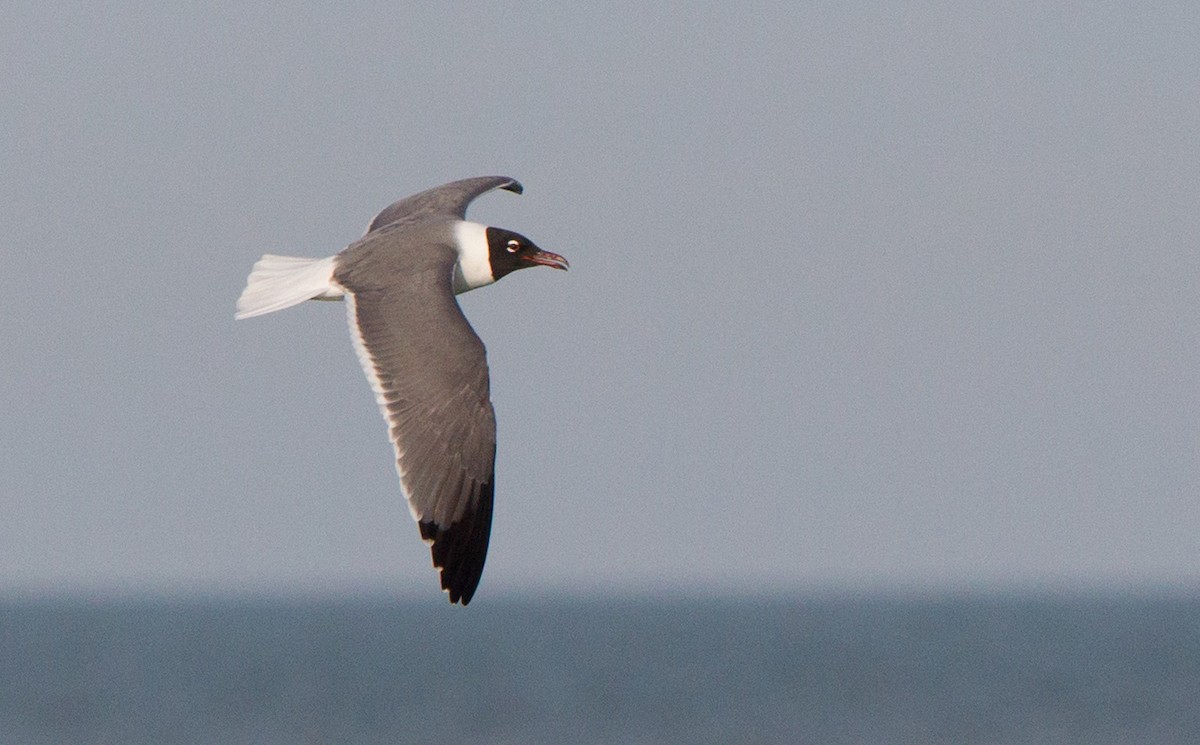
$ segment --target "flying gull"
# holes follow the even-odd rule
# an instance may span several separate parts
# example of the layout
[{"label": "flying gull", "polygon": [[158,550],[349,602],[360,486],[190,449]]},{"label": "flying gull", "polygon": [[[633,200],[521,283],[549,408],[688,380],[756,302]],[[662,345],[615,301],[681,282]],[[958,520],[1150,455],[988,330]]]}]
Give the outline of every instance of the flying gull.
[{"label": "flying gull", "polygon": [[397,201],[376,215],[363,237],[332,257],[318,259],[265,255],[255,264],[237,304],[236,320],[277,311],[310,300],[345,300],[352,342],[387,424],[401,488],[423,540],[431,545],[432,559],[451,602],[468,605],[477,587],[484,567],[492,520],[496,426],[491,402],[485,348],[460,309],[454,295],[491,284],[515,270],[540,265],[566,270],[569,264],[562,256],[542,250],[519,233],[464,220],[470,201],[496,188],[522,194],[522,184],[508,177],[479,177],[449,183]]}]

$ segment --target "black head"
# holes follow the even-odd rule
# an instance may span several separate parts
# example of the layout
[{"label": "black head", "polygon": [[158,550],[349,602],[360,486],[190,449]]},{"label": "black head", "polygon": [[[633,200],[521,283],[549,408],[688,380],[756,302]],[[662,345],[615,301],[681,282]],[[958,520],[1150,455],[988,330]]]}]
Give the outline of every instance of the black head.
[{"label": "black head", "polygon": [[489,248],[489,261],[493,277],[496,281],[510,273],[519,269],[542,265],[564,270],[568,269],[568,262],[559,255],[539,249],[531,240],[517,233],[500,228],[488,227],[486,231]]}]

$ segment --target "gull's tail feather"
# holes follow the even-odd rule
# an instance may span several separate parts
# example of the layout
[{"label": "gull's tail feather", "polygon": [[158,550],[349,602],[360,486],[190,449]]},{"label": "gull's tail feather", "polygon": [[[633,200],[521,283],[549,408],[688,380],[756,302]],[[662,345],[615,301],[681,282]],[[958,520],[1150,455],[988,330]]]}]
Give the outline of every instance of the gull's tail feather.
[{"label": "gull's tail feather", "polygon": [[319,259],[291,257],[266,254],[255,264],[248,278],[246,287],[237,301],[235,319],[240,320],[284,309],[310,299],[340,299],[344,292],[333,283],[334,257]]}]

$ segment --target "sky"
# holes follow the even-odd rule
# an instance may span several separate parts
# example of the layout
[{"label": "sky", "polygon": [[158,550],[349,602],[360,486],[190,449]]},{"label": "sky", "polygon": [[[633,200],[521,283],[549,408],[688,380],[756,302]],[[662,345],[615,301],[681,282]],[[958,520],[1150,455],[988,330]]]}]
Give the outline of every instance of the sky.
[{"label": "sky", "polygon": [[1200,252],[1200,8],[1187,2],[1109,8],[1061,3],[587,4],[78,4],[5,2],[0,8],[0,257],[7,286],[0,299],[0,592],[437,593],[436,575],[400,495],[382,420],[354,355],[341,306],[315,302],[235,324],[233,304],[261,253],[328,256],[349,245],[390,201],[453,179],[497,173],[522,180],[526,194],[491,193],[473,204],[470,218],[518,231],[571,260],[571,272],[525,271],[459,300],[487,347],[499,430],[495,524],[479,600],[522,592],[785,593],[816,589],[1200,588]]}]

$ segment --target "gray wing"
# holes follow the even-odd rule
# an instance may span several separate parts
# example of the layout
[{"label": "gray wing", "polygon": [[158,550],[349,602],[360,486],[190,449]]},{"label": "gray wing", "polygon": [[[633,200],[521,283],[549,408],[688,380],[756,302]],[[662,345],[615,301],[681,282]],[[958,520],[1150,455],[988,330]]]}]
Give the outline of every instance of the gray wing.
[{"label": "gray wing", "polygon": [[465,179],[449,183],[405,198],[390,205],[372,219],[366,232],[371,232],[402,219],[435,215],[460,219],[464,219],[467,207],[478,196],[495,189],[504,189],[519,194],[523,193],[523,187],[516,179],[500,176],[490,176]]},{"label": "gray wing", "polygon": [[395,452],[401,487],[424,541],[430,542],[434,566],[441,568],[441,586],[449,592],[451,602],[469,603],[480,580],[488,546],[492,514],[496,424],[491,403],[485,348],[455,302],[452,288],[453,248],[434,244],[411,251],[383,250],[346,252],[335,268],[334,278],[346,291],[348,318],[357,353],[381,407]]}]

